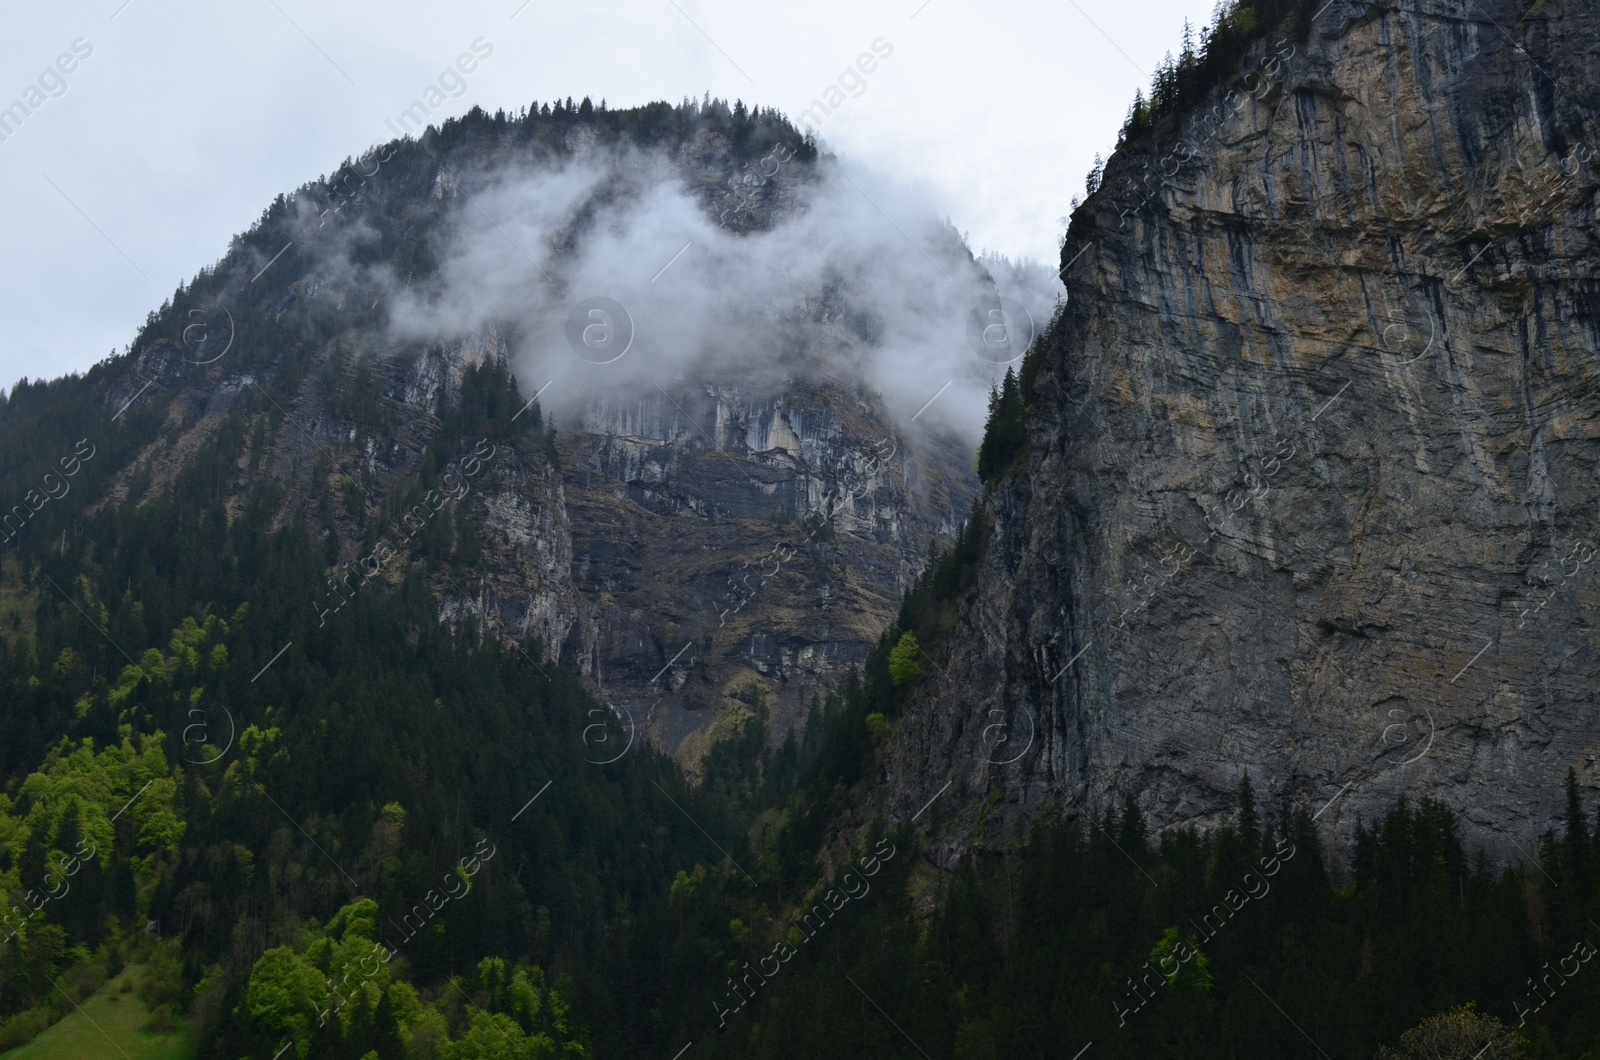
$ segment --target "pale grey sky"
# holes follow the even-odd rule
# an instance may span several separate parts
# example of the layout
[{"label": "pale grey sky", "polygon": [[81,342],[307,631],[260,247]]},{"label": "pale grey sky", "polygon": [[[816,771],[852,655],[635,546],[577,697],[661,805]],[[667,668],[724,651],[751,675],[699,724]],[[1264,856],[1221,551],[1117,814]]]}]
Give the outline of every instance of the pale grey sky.
[{"label": "pale grey sky", "polygon": [[843,80],[844,102],[816,128],[827,149],[922,189],[974,247],[1054,262],[1059,225],[1097,151],[1108,155],[1134,90],[1179,38],[1183,20],[1207,22],[1214,0],[984,0],[776,3],[769,0],[637,0],[559,5],[540,0],[318,4],[307,0],[94,0],[88,3],[8,5],[0,45],[0,109],[17,99],[33,107],[18,123],[0,113],[0,185],[5,251],[0,260],[0,386],[85,368],[130,341],[146,314],[253,222],[275,195],[295,188],[392,133],[387,125],[477,41],[481,61],[435,118],[584,94],[618,107],[704,94],[780,108],[796,120],[878,42],[875,72]]}]

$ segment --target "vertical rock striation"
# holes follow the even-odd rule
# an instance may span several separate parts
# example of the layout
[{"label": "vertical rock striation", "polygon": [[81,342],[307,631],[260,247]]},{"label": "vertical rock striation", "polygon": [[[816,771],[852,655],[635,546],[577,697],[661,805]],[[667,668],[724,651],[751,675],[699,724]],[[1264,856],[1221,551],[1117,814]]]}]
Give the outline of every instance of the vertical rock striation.
[{"label": "vertical rock striation", "polygon": [[640,396],[593,395],[580,426],[563,434],[563,461],[575,559],[573,580],[593,616],[561,645],[561,661],[593,679],[604,697],[624,708],[663,746],[692,763],[720,730],[713,724],[731,706],[739,718],[757,693],[775,710],[774,729],[784,731],[801,718],[811,697],[824,695],[851,666],[863,664],[935,540],[948,540],[967,513],[973,489],[965,447],[956,438],[898,426],[869,389],[817,371],[770,385],[706,382]]},{"label": "vertical rock striation", "polygon": [[[1600,788],[1596,607],[1600,605],[1600,420],[1600,300],[1595,192],[1600,182],[1600,15],[1583,1],[1426,0],[1401,5],[1333,0],[1302,42],[1264,39],[1240,79],[1216,89],[1200,109],[1118,149],[1101,187],[1076,213],[1062,253],[1070,303],[1043,346],[1029,419],[1030,452],[989,495],[985,565],[943,662],[892,741],[882,805],[908,818],[948,779],[975,793],[1000,789],[1014,817],[1052,801],[1095,811],[1131,795],[1153,828],[1217,823],[1233,810],[1241,773],[1276,804],[1305,806],[1338,837],[1386,810],[1401,793],[1444,799],[1465,817],[1471,840],[1511,856],[1558,819],[1560,783],[1571,766],[1588,789]],[[972,840],[972,803],[941,826],[952,849]]]}]

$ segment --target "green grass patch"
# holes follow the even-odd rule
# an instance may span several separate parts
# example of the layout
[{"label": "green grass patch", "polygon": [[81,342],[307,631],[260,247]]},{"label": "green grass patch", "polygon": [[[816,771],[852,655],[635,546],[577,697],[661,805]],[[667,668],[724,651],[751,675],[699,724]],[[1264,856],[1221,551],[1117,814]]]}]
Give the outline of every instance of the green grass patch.
[{"label": "green grass patch", "polygon": [[85,1057],[119,1057],[124,1054],[131,1060],[192,1060],[194,1051],[185,1025],[167,1033],[144,1030],[151,1014],[134,990],[122,991],[124,981],[137,986],[139,976],[143,976],[143,966],[129,966],[80,1004],[65,1018],[40,1034],[30,1043],[0,1055],[0,1060],[78,1060]]}]

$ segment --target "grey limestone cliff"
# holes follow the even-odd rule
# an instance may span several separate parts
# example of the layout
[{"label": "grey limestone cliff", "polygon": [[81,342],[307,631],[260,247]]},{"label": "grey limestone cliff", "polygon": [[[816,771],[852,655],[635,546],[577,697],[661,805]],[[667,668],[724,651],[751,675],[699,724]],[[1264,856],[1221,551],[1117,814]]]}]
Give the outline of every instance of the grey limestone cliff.
[{"label": "grey limestone cliff", "polygon": [[1098,811],[1131,795],[1153,829],[1217,823],[1233,812],[1241,773],[1274,805],[1303,805],[1336,837],[1385,811],[1401,793],[1443,799],[1464,815],[1469,840],[1511,857],[1556,821],[1567,768],[1591,791],[1600,786],[1600,639],[1592,620],[1600,598],[1600,312],[1595,194],[1600,182],[1600,16],[1583,1],[1426,0],[1401,4],[1334,1],[1313,22],[1308,41],[1263,40],[1239,77],[1215,90],[1198,111],[1120,147],[1101,186],[1075,214],[1062,254],[1070,305],[1045,342],[1029,415],[1029,453],[988,495],[985,563],[939,671],[930,676],[887,750],[878,804],[908,819],[949,781],[956,785],[920,818],[950,851],[968,845],[979,828],[978,796],[1000,791],[1003,816],[1023,819],[1047,804]]}]

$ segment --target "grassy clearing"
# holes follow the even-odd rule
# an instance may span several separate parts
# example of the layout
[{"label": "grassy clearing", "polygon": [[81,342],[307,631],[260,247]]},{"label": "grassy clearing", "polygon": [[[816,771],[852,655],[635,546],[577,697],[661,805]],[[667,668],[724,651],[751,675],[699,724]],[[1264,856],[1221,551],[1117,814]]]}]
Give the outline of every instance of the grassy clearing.
[{"label": "grassy clearing", "polygon": [[153,1032],[142,1029],[151,1015],[133,988],[123,992],[124,982],[136,986],[143,966],[129,966],[60,1021],[26,1045],[0,1055],[0,1060],[80,1060],[85,1057],[119,1057],[125,1054],[131,1060],[190,1060],[194,1056],[186,1027],[168,1032]]}]

